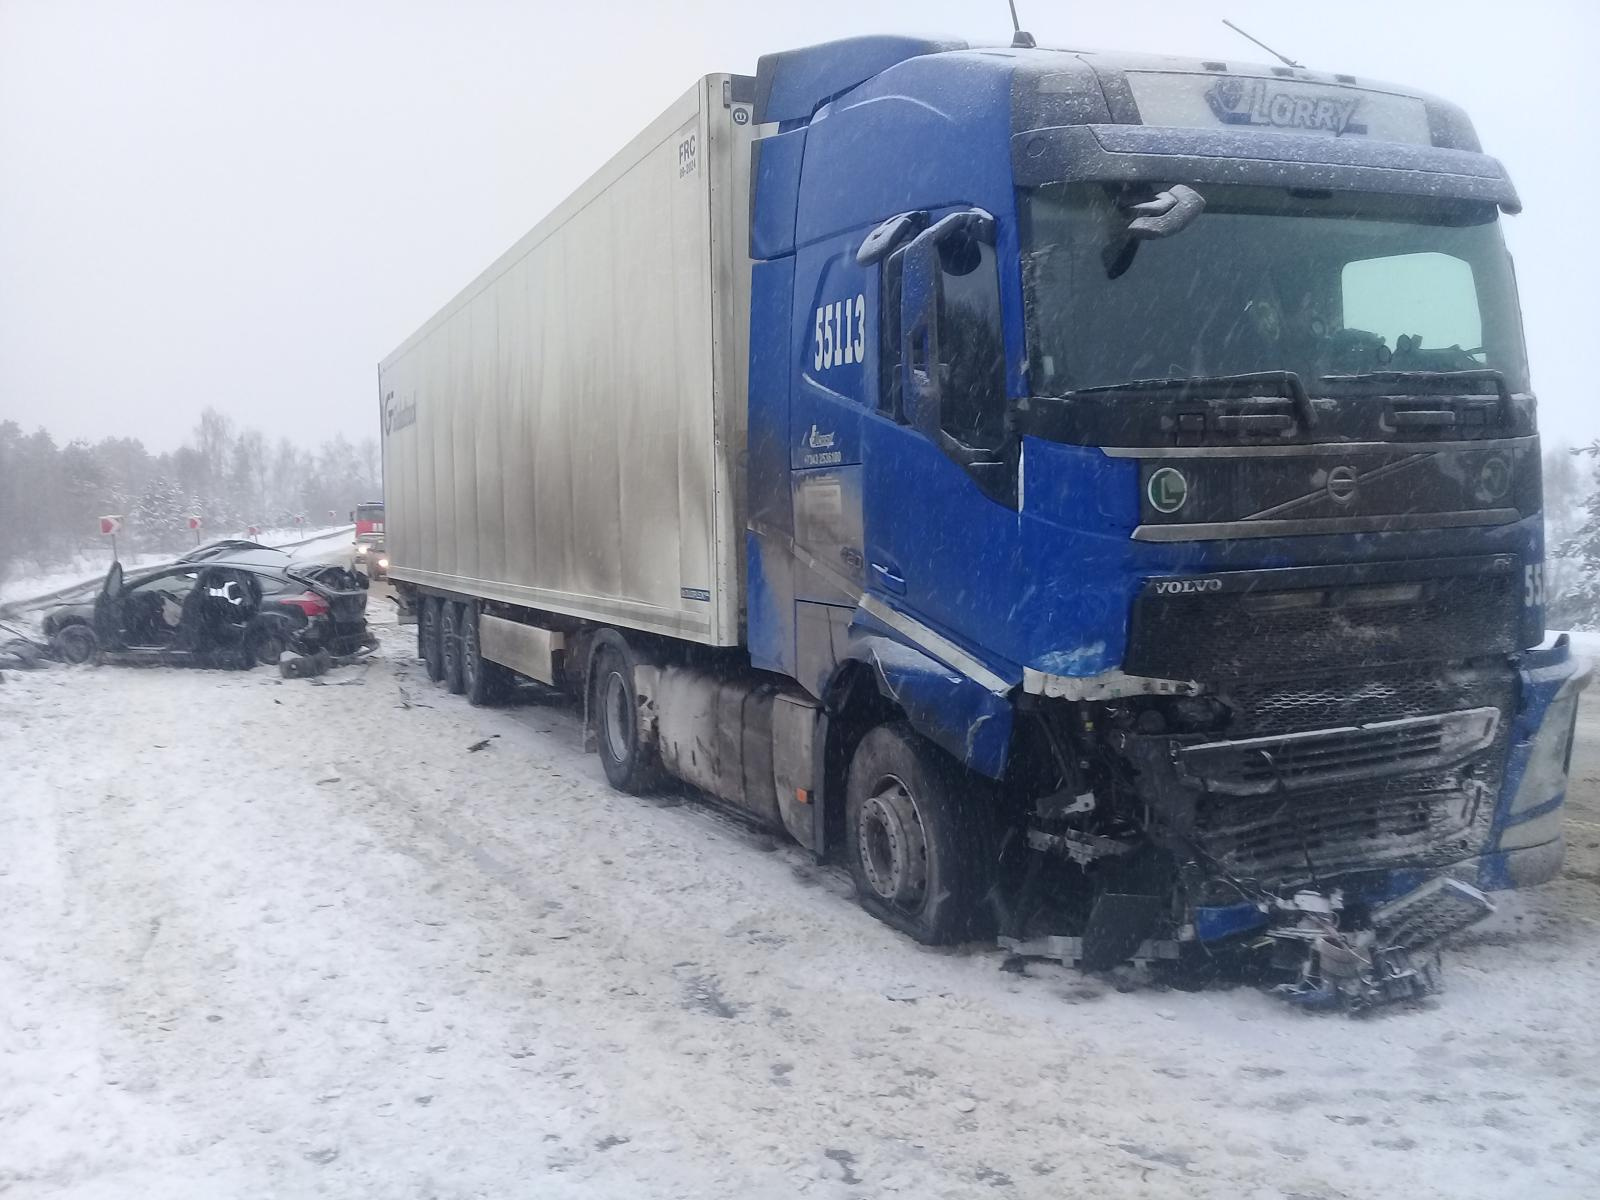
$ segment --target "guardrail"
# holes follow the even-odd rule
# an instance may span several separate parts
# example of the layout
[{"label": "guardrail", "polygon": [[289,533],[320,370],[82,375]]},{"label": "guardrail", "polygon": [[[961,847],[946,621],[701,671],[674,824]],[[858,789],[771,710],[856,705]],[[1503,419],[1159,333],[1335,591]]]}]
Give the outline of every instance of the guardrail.
[{"label": "guardrail", "polygon": [[[104,574],[41,595],[0,604],[0,617],[8,617],[68,598],[76,594],[98,586],[103,582]],[[287,550],[332,538],[342,532],[354,532],[354,524],[325,530],[317,535],[296,541],[276,544],[270,548]],[[164,565],[177,565],[175,559],[169,564],[153,564],[136,570],[152,570]]]}]

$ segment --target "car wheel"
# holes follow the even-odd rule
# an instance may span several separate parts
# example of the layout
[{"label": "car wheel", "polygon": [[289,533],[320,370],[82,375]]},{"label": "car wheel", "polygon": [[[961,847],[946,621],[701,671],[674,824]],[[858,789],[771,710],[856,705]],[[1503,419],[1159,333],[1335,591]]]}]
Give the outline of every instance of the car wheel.
[{"label": "car wheel", "polygon": [[659,783],[662,771],[656,747],[644,740],[640,723],[632,660],[624,645],[606,643],[597,652],[591,676],[591,710],[595,715],[599,755],[608,780],[615,789],[635,794],[647,791]]},{"label": "car wheel", "polygon": [[482,657],[479,629],[480,615],[473,603],[464,606],[461,630],[461,667],[465,694],[469,703],[475,706],[493,705],[502,699],[509,687],[509,675],[506,668]]},{"label": "car wheel", "polygon": [[61,628],[52,640],[55,652],[60,661],[70,664],[83,664],[98,662],[100,650],[97,636],[89,625],[74,623]]},{"label": "car wheel", "polygon": [[903,723],[876,727],[863,738],[852,757],[846,789],[845,838],[849,865],[860,902],[869,912],[925,944],[942,944],[978,935],[987,923],[979,909],[994,878],[992,807],[981,783],[968,777],[954,762]]},{"label": "car wheel", "polygon": [[438,636],[441,654],[442,678],[451,694],[460,694],[466,689],[462,671],[462,651],[461,630],[463,607],[459,602],[441,601]]},{"label": "car wheel", "polygon": [[440,635],[441,609],[447,602],[431,596],[420,597],[418,608],[418,632],[419,654],[425,664],[427,677],[436,683],[444,678],[443,653]]},{"label": "car wheel", "polygon": [[287,641],[280,630],[270,625],[258,625],[251,628],[246,635],[244,643],[244,666],[249,667],[257,665],[276,666],[287,647]]}]

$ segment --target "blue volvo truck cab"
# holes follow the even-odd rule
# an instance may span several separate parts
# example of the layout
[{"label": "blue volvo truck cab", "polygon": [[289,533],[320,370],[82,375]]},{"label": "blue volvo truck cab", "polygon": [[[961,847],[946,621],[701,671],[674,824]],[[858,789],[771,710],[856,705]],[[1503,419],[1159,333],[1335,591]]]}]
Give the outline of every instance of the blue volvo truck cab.
[{"label": "blue volvo truck cab", "polygon": [[1071,935],[1071,957],[1100,967],[1143,953],[1271,951],[1306,998],[1422,987],[1416,953],[1489,909],[1482,893],[1550,879],[1562,861],[1561,812],[1581,668],[1562,641],[1545,644],[1539,442],[1512,267],[1499,221],[1520,206],[1512,183],[1455,105],[1383,83],[1307,70],[886,37],[850,40],[763,57],[753,87],[746,639],[753,668],[796,683],[819,707],[809,790],[815,851],[848,862],[868,909],[927,942],[967,936],[989,922],[1024,950],[1042,928]]}]

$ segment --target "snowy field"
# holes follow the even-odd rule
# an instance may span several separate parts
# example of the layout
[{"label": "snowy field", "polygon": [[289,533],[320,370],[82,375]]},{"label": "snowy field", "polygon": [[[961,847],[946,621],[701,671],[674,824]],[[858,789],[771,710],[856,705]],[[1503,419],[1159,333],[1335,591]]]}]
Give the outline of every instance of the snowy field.
[{"label": "snowy field", "polygon": [[689,803],[612,794],[569,709],[538,704],[481,711],[429,684],[411,658],[412,630],[383,626],[384,658],[305,682],[266,673],[67,668],[6,677],[0,699],[0,1194],[31,1197],[822,1197],[1193,1197],[1261,1200],[1600,1196],[1600,964],[1600,706],[1590,705],[1576,762],[1569,871],[1553,886],[1513,899],[1446,958],[1448,993],[1424,1006],[1364,1020],[1302,1015],[1255,991],[1120,993],[1104,981],[1053,968],[1009,975],[992,949],[923,950],[856,909],[843,876]]},{"label": "snowy field", "polygon": [[[91,555],[79,555],[68,565],[56,567],[47,572],[19,570],[0,579],[0,604],[18,602],[81,583],[87,584],[104,577],[111,563],[109,544],[101,552]],[[290,528],[266,529],[255,539],[265,545],[276,546],[316,539],[343,537],[346,542],[352,541],[351,527],[347,524],[310,530]],[[122,560],[126,572],[174,561],[182,551],[128,556]],[[228,536],[243,537],[243,531]],[[210,534],[203,541],[215,540]]]}]

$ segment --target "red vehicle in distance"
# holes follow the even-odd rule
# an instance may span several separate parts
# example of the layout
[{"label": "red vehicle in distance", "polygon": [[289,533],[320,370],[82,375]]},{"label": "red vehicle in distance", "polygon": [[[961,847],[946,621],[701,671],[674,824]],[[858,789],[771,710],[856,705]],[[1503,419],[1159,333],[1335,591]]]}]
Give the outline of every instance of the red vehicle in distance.
[{"label": "red vehicle in distance", "polygon": [[362,570],[374,579],[385,577],[389,565],[384,543],[384,506],[382,502],[365,502],[357,505],[350,515],[354,524],[355,562],[357,569]]}]

